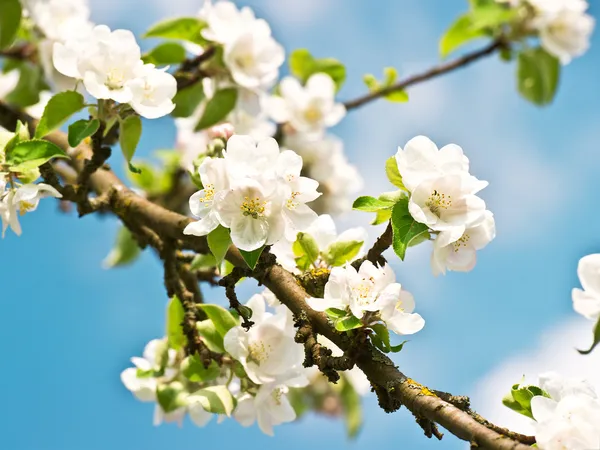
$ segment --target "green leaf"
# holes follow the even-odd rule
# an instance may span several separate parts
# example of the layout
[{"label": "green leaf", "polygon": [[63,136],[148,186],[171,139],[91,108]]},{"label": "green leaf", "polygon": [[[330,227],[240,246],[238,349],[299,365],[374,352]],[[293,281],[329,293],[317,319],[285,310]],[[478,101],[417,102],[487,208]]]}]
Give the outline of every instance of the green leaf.
[{"label": "green leaf", "polygon": [[512,386],[511,392],[504,397],[502,401],[503,404],[513,410],[532,419],[533,419],[533,416],[531,408],[531,399],[536,396],[542,396],[550,398],[549,394],[540,388],[534,385],[522,386],[519,383]]},{"label": "green leaf", "polygon": [[197,131],[203,130],[224,120],[227,116],[234,108],[237,102],[238,92],[236,88],[227,88],[217,91],[214,95],[206,104],[203,114],[195,129]]},{"label": "green leaf", "polygon": [[333,58],[321,58],[315,59],[307,49],[296,49],[290,55],[289,60],[290,72],[298,78],[304,83],[314,74],[319,73],[324,73],[330,76],[333,80],[338,91],[346,80],[346,70],[344,65],[339,61]]},{"label": "green leaf", "polygon": [[308,234],[301,232],[297,234],[297,238],[292,247],[294,253],[297,266],[300,270],[307,270],[316,261],[319,256],[319,249],[317,244],[313,237]]},{"label": "green leaf", "polygon": [[216,414],[223,414],[230,416],[235,406],[235,400],[229,391],[226,386],[212,386],[196,391],[188,397],[188,402],[198,402],[207,411]]},{"label": "green leaf", "polygon": [[404,261],[406,250],[416,238],[417,240],[423,234],[428,232],[428,227],[424,224],[415,221],[408,211],[408,199],[402,199],[394,206],[391,219],[393,234],[393,249],[400,259]]},{"label": "green leaf", "polygon": [[42,138],[58,128],[70,118],[74,114],[84,108],[85,104],[84,97],[76,91],[66,91],[54,95],[49,101],[45,108],[44,112],[36,129],[35,138]]},{"label": "green leaf", "polygon": [[[372,74],[366,74],[363,76],[363,80],[370,92],[377,92],[381,90],[392,86],[396,80],[397,76],[397,70],[392,67],[386,67],[384,70],[384,78],[382,82],[378,81],[376,77]],[[409,97],[407,92],[403,90],[396,90],[385,95],[384,98],[392,102],[396,102],[403,103],[408,101]]]},{"label": "green leaf", "polygon": [[215,258],[217,265],[220,265],[224,258],[231,243],[230,230],[220,225],[207,235],[207,239],[208,245],[211,252]]},{"label": "green leaf", "polygon": [[176,295],[170,299],[167,307],[166,322],[166,328],[169,345],[173,349],[177,350],[187,345],[187,338],[183,331],[182,323],[184,322],[185,311],[181,302]]},{"label": "green leaf", "polygon": [[138,244],[133,237],[130,231],[125,227],[121,227],[118,232],[114,246],[102,263],[103,268],[108,269],[115,267],[128,265],[134,262],[139,257],[141,250]]},{"label": "green leaf", "polygon": [[194,271],[201,269],[207,269],[211,268],[218,267],[219,264],[217,263],[216,259],[213,255],[209,254],[199,254],[195,256],[190,265],[190,270]]},{"label": "green leaf", "polygon": [[174,110],[171,114],[175,117],[188,117],[193,114],[200,103],[205,98],[202,82],[198,82],[178,91],[173,100],[176,106]]},{"label": "green leaf", "polygon": [[206,27],[206,23],[196,18],[190,17],[179,17],[165,20],[155,24],[144,34],[144,38],[155,37],[169,39],[183,40],[198,44],[206,43],[206,40],[201,37],[201,30]]},{"label": "green leaf", "polygon": [[0,149],[3,149],[3,154],[10,153],[15,146],[20,142],[30,140],[30,135],[29,131],[28,126],[19,120],[18,120],[15,128],[15,132],[11,133],[6,131],[0,131],[1,136],[0,139]]},{"label": "green leaf", "polygon": [[341,331],[346,331],[362,327],[363,325],[361,320],[352,315],[341,319],[340,319],[335,322],[335,326],[336,330]]},{"label": "green leaf", "polygon": [[249,268],[253,270],[255,268],[258,261],[265,247],[264,246],[260,248],[249,252],[240,249],[239,251]]},{"label": "green leaf", "polygon": [[200,359],[197,353],[193,355],[186,357],[183,361],[181,366],[183,375],[192,382],[205,382],[214,380],[220,375],[221,371],[219,365],[212,359],[207,369]]},{"label": "green leaf", "polygon": [[99,120],[95,119],[89,120],[82,119],[73,123],[69,126],[68,133],[68,141],[70,146],[74,148],[78,146],[83,140],[95,134],[99,128],[100,124]]},{"label": "green leaf", "polygon": [[587,350],[578,350],[579,354],[585,355],[590,354],[594,349],[600,342],[600,318],[599,318],[595,325],[593,335],[593,343],[589,349]]},{"label": "green leaf", "polygon": [[377,346],[383,351],[387,353],[391,350],[390,339],[389,331],[385,325],[381,324],[374,324],[370,326],[376,334],[371,336],[372,340],[375,336],[381,341],[382,347]]},{"label": "green leaf", "polygon": [[373,225],[377,225],[388,222],[391,217],[392,211],[393,210],[390,209],[386,210],[381,210],[377,211],[375,219],[370,223]]},{"label": "green leaf", "polygon": [[474,30],[481,30],[487,28],[495,29],[504,24],[510,21],[518,15],[516,8],[508,8],[498,3],[492,2],[494,3],[482,4],[474,8],[471,14],[471,28]]},{"label": "green leaf", "polygon": [[[127,162],[130,163],[134,155],[142,134],[142,122],[140,117],[136,115],[130,115],[120,122],[120,129],[119,140],[122,152]],[[131,163],[130,168],[131,170]]]},{"label": "green leaf", "polygon": [[394,155],[386,160],[385,168],[388,179],[392,184],[402,190],[407,190],[403,183],[401,175],[400,175],[396,159]]},{"label": "green leaf", "polygon": [[375,212],[386,209],[391,209],[395,203],[390,201],[384,200],[380,200],[373,197],[367,196],[361,196],[354,201],[353,205],[353,209],[362,211],[371,212]]},{"label": "green leaf", "polygon": [[363,422],[361,398],[345,375],[340,378],[341,384],[340,398],[342,405],[345,421],[347,433],[350,438],[355,438],[360,430]]},{"label": "green leaf", "polygon": [[165,65],[178,64],[182,62],[186,59],[186,52],[183,46],[176,42],[164,42],[142,56],[142,60],[147,64],[149,63],[157,65]]},{"label": "green leaf", "polygon": [[[14,90],[6,96],[5,100],[9,103],[23,108],[29,106],[35,105],[40,102],[40,91],[50,89],[45,82],[42,68],[29,62],[28,61],[15,63],[12,70],[18,70],[20,74],[19,80]],[[4,68],[10,63],[6,62]]]},{"label": "green leaf", "polygon": [[336,242],[329,246],[324,257],[328,264],[332,266],[342,266],[348,262],[352,261],[358,254],[364,243],[361,241],[347,241],[343,242]]},{"label": "green leaf", "polygon": [[23,141],[16,144],[6,155],[5,162],[10,166],[10,170],[14,172],[26,172],[34,169],[54,158],[62,158],[69,159],[68,155],[58,146],[48,141],[36,139]]},{"label": "green leaf", "polygon": [[347,311],[335,308],[329,308],[325,310],[325,313],[331,318],[335,319],[339,319],[343,318],[347,316]]},{"label": "green leaf", "polygon": [[179,408],[187,405],[187,400],[186,402],[187,395],[184,390],[182,384],[178,382],[174,382],[164,385],[158,385],[156,393],[157,395],[157,401],[165,413],[173,412]]},{"label": "green leaf", "polygon": [[393,353],[397,353],[401,351],[406,343],[410,341],[406,340],[401,343],[395,346],[390,346],[390,351]]},{"label": "green leaf", "polygon": [[440,40],[439,49],[441,57],[444,58],[461,46],[471,41],[485,36],[485,31],[473,27],[473,19],[470,13],[461,16],[453,23]]},{"label": "green leaf", "polygon": [[518,56],[517,70],[518,90],[523,97],[535,104],[542,106],[551,103],[556,93],[557,88],[560,76],[560,63],[558,59],[540,47],[522,51]]},{"label": "green leaf", "polygon": [[10,46],[15,38],[19,29],[22,15],[22,9],[19,0],[0,0],[0,49]]},{"label": "green leaf", "polygon": [[222,337],[232,328],[238,325],[238,320],[226,309],[220,306],[212,304],[199,304],[198,307],[205,312],[207,316],[213,323],[218,333]]},{"label": "green leaf", "polygon": [[203,341],[209,349],[214,352],[223,353],[224,351],[223,336],[221,336],[217,330],[215,325],[209,318],[208,320],[198,321],[196,325],[199,335],[201,336]]}]

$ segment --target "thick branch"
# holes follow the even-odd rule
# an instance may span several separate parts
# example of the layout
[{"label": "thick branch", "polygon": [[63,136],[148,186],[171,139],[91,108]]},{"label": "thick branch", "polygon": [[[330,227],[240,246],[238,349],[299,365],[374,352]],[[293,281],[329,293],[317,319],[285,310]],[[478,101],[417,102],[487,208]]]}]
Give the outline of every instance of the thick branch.
[{"label": "thick branch", "polygon": [[[313,310],[306,303],[307,294],[293,275],[277,264],[264,269],[259,278],[297,317],[306,317],[316,333],[323,335],[332,341],[345,352],[356,352],[356,363],[369,379],[379,398],[381,405],[386,412],[393,412],[403,404],[420,420],[425,419],[442,426],[461,439],[477,444],[479,448],[509,450],[528,450],[529,447],[496,431],[476,420],[468,413],[443,400],[428,389],[405,376],[390,359],[367,342],[362,343],[360,351],[355,348],[354,343],[347,335],[336,332],[324,314]],[[170,239],[181,242],[185,247],[204,253],[208,252],[206,239],[183,236],[183,229],[190,222],[189,218],[172,212],[152,203],[130,191],[110,170],[101,170],[90,175],[90,187],[100,196],[112,190],[111,200],[109,206],[112,212],[126,222],[142,224],[164,239]],[[35,121],[0,102],[0,125],[13,130],[18,117],[35,126]],[[226,256],[237,267],[245,267],[245,262],[237,249],[231,248]],[[56,132],[49,136],[49,140],[68,150],[68,142],[64,133]],[[84,165],[78,160],[71,160],[72,167],[80,174]],[[88,158],[91,152],[87,145],[82,144],[79,149]]]},{"label": "thick branch", "polygon": [[353,100],[345,102],[345,106],[347,110],[355,109],[377,99],[398,91],[401,91],[411,86],[434,78],[444,74],[466,66],[475,61],[493,53],[507,44],[500,40],[495,40],[487,46],[481,49],[463,56],[455,60],[434,67],[422,73],[411,76],[393,85],[377,91],[375,91]]}]

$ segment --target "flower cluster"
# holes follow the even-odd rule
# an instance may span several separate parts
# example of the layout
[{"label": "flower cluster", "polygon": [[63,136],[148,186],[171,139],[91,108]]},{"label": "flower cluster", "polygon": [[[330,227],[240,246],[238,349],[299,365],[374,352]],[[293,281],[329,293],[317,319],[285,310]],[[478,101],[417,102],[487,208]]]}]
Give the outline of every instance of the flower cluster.
[{"label": "flower cluster", "polygon": [[421,330],[425,323],[423,318],[418,314],[414,313],[415,303],[412,294],[402,289],[401,285],[396,282],[394,273],[388,265],[379,268],[369,261],[364,261],[358,271],[350,264],[343,267],[334,267],[325,286],[324,298],[310,298],[306,301],[314,310],[323,311],[330,309],[349,311],[357,319],[361,320],[366,327],[381,320],[395,334],[404,335],[413,334]]},{"label": "flower cluster", "polygon": [[543,450],[579,450],[600,448],[600,401],[594,389],[589,382],[581,379],[566,379],[555,373],[551,372],[540,375],[539,379],[540,387],[548,396],[544,395],[535,396],[531,400],[531,410],[533,417],[536,421],[535,428],[535,435],[537,446]]},{"label": "flower cluster", "polygon": [[493,214],[486,210],[485,202],[475,195],[489,183],[480,180],[469,174],[469,161],[459,146],[451,144],[440,149],[429,139],[423,136],[417,136],[409,141],[403,149],[399,148],[395,159],[404,185],[410,194],[408,209],[415,221],[425,224],[437,235],[431,260],[432,269],[435,275],[443,273],[447,270],[470,271],[476,263],[476,251],[486,246],[495,236],[495,226]]},{"label": "flower cluster", "polygon": [[299,231],[303,231],[313,223],[317,216],[306,204],[321,195],[317,192],[318,182],[300,175],[302,168],[302,158],[290,150],[280,152],[277,142],[270,137],[257,143],[250,136],[234,135],[228,141],[222,158],[206,157],[198,169],[203,189],[190,197],[190,208],[193,214],[200,219],[185,228],[184,233],[199,236],[207,235],[220,225],[230,229],[232,242],[241,250],[252,251],[266,245],[274,244],[286,235],[291,241]]},{"label": "flower cluster", "polygon": [[109,99],[124,104],[128,104],[141,116],[152,119],[164,116],[172,112],[175,106],[172,100],[177,91],[177,85],[174,77],[162,69],[158,69],[152,64],[144,64],[141,58],[141,51],[133,34],[127,30],[111,30],[106,26],[100,25],[93,28],[88,34],[67,40],[63,43],[55,41],[53,51],[53,62],[56,69],[64,75],[73,79],[73,88],[77,81],[82,81],[87,92],[97,99]]}]

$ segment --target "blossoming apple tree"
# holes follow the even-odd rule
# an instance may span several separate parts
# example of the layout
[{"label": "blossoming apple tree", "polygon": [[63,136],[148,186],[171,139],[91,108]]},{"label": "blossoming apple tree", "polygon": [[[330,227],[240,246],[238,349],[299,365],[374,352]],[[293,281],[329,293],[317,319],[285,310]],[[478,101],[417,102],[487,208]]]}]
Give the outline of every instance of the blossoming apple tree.
[{"label": "blossoming apple tree", "polygon": [[[477,254],[495,238],[494,216],[478,194],[489,184],[470,173],[469,161],[458,144],[439,145],[419,135],[392,151],[382,171],[390,180],[390,191],[354,199],[363,184],[357,169],[345,157],[342,141],[327,131],[354,109],[379,99],[406,103],[409,87],[494,55],[516,66],[518,91],[525,99],[541,106],[552,102],[563,67],[586,51],[594,25],[585,0],[470,0],[468,10],[451,25],[439,42],[442,59],[473,40],[483,41],[481,49],[444,62],[425,72],[398,81],[395,69],[385,68],[383,80],[365,74],[366,95],[343,103],[336,96],[347,75],[343,63],[298,49],[286,54],[265,20],[256,17],[252,10],[224,0],[206,1],[196,16],[167,19],[150,27],[145,35],[163,41],[143,54],[133,33],[93,23],[84,0],[0,0],[0,126],[0,214],[3,232],[23,233],[18,217],[33,213],[41,200],[48,197],[76,206],[79,216],[108,212],[123,222],[115,246],[104,263],[107,268],[133,263],[142,248],[151,248],[163,262],[167,304],[165,337],[155,338],[121,375],[122,384],[140,401],[155,403],[154,423],[182,421],[186,415],[200,428],[211,421],[234,420],[244,427],[255,424],[271,436],[276,426],[292,421],[308,410],[344,416],[351,436],[361,428],[360,396],[374,392],[386,413],[407,406],[427,437],[442,438],[440,426],[477,448],[504,449],[600,449],[600,400],[588,381],[541,373],[539,383],[508,385],[504,405],[535,420],[535,436],[525,436],[492,424],[470,408],[468,398],[427,388],[402,373],[387,355],[403,350],[403,336],[416,334],[426,325],[411,294],[403,288],[383,254],[391,246],[389,257],[404,260],[409,248],[433,240],[431,267],[436,276],[449,271],[469,272],[475,265]],[[583,289],[573,290],[574,309],[595,323],[590,353],[600,341],[600,255],[589,255],[580,260],[578,271]],[[144,126],[165,115],[174,116],[177,132],[176,150],[158,152],[159,167],[134,157]],[[370,245],[364,227],[337,232],[333,217],[352,208],[374,214],[371,224],[387,224],[383,234]],[[226,307],[208,302],[201,289],[206,285],[221,286],[229,302]],[[237,297],[237,285],[252,278],[264,289],[246,301]],[[118,178],[106,162],[128,166],[129,185]],[[280,80],[279,71],[287,58],[291,75]],[[111,154],[118,143],[123,156]]]}]

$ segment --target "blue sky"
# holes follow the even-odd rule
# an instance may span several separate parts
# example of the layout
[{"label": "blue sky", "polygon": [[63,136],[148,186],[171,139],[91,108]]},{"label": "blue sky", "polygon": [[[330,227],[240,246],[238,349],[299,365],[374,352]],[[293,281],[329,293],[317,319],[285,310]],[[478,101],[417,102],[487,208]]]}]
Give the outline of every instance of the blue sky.
[{"label": "blue sky", "polygon": [[[499,395],[521,376],[516,365],[516,379],[492,378],[502,363],[524,354],[531,360],[542,354],[540,335],[550,336],[570,348],[587,344],[589,323],[576,321],[570,302],[570,289],[577,285],[576,264],[580,256],[600,250],[597,232],[600,216],[597,204],[600,122],[598,78],[600,63],[600,38],[595,33],[590,52],[564,69],[558,96],[550,107],[541,110],[520,99],[515,89],[514,66],[493,58],[411,90],[411,102],[401,105],[378,102],[351,113],[333,132],[344,139],[350,160],[359,166],[366,179],[364,194],[375,194],[391,188],[383,179],[383,162],[411,137],[423,133],[441,145],[452,142],[461,145],[470,158],[473,173],[491,184],[482,194],[497,218],[498,238],[482,252],[474,272],[435,278],[430,274],[428,246],[409,251],[406,263],[393,262],[399,281],[416,296],[417,309],[428,321],[423,331],[414,336],[396,360],[403,371],[426,385],[459,394],[492,393]],[[163,335],[165,296],[160,265],[150,252],[131,268],[105,272],[99,265],[111,246],[117,224],[111,217],[77,217],[60,213],[55,202],[44,201],[37,212],[23,217],[23,237],[10,234],[0,244],[4,262],[0,271],[3,309],[0,315],[0,349],[3,356],[0,448],[19,450],[131,449],[198,448],[217,444],[229,449],[243,441],[246,448],[332,448],[386,447],[462,449],[466,446],[447,434],[442,443],[427,440],[405,409],[390,416],[379,410],[373,397],[365,399],[366,423],[357,441],[348,444],[341,421],[310,416],[295,424],[278,427],[274,439],[262,435],[257,428],[244,429],[232,421],[199,429],[187,422],[181,430],[174,425],[152,427],[152,406],[135,401],[120,383],[119,376],[131,356],[140,354],[147,340]],[[306,46],[316,55],[337,57],[348,66],[348,80],[339,97],[349,99],[366,91],[360,79],[364,73],[380,74],[384,66],[395,66],[403,76],[438,63],[437,42],[446,27],[466,6],[467,0],[319,0],[260,0],[244,2],[270,21],[277,39],[289,50]],[[128,2],[97,1],[93,5],[94,21],[132,29],[139,35],[150,24],[167,14],[196,12],[201,1],[132,0]],[[173,145],[174,131],[170,119],[158,120],[145,132],[140,155]],[[340,220],[341,225],[369,224],[368,214],[352,213]],[[560,361],[548,357],[542,363],[560,370]],[[575,365],[588,368],[595,360],[578,358]],[[214,290],[207,297],[221,302],[221,292]],[[582,330],[574,342],[566,331]],[[488,377],[503,385],[485,386]],[[597,17],[598,7],[593,4],[590,12]],[[476,398],[485,410],[491,406]]]}]

